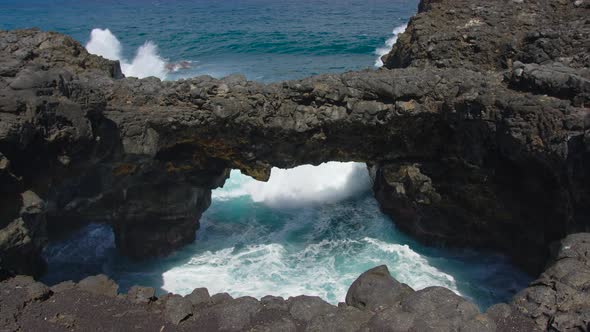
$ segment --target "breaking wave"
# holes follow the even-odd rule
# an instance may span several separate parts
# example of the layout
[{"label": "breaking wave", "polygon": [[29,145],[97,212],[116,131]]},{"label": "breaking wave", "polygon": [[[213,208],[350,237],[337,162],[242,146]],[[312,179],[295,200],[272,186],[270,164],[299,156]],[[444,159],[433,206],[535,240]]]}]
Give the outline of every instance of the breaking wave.
[{"label": "breaking wave", "polygon": [[393,32],[391,37],[386,40],[385,44],[381,47],[376,49],[375,53],[378,57],[375,62],[374,67],[382,67],[384,64],[381,58],[385,55],[389,53],[392,49],[398,38],[398,35],[404,32],[407,28],[407,24],[394,28]]},{"label": "breaking wave", "polygon": [[129,61],[123,57],[122,52],[123,48],[120,42],[114,34],[108,29],[92,29],[90,39],[86,46],[87,51],[92,54],[98,55],[111,60],[120,61],[122,72],[128,77],[132,77],[143,78],[153,76],[161,79],[165,79],[170,70],[168,65],[164,59],[159,55],[158,48],[153,42],[147,41],[141,46],[137,50],[133,59]]},{"label": "breaking wave", "polygon": [[254,202],[260,202],[273,207],[296,207],[309,204],[332,203],[354,196],[370,189],[371,183],[365,164],[359,163],[328,162],[318,166],[308,165],[299,166],[291,169],[272,168],[269,182],[261,182],[244,176],[237,170],[232,171],[230,178],[224,187],[214,192],[213,197],[222,200],[243,196],[250,196]]},{"label": "breaking wave", "polygon": [[334,304],[344,300],[348,287],[362,272],[381,264],[387,265],[394,278],[417,289],[433,286],[444,286],[473,300],[483,308],[498,302],[506,301],[529,281],[528,277],[513,268],[507,259],[499,256],[471,251],[454,252],[421,246],[397,231],[390,219],[381,213],[377,202],[370,191],[370,179],[365,164],[332,162],[316,166],[309,165],[287,170],[273,169],[269,183],[261,183],[234,170],[224,187],[213,191],[212,204],[202,217],[196,241],[167,257],[139,262],[132,262],[118,255],[114,247],[114,238],[111,228],[105,225],[91,225],[68,239],[49,245],[44,252],[50,267],[44,280],[50,284],[73,278],[78,279],[91,274],[105,273],[117,281],[123,291],[134,284],[149,285],[162,291],[186,294],[198,287],[207,287],[211,293],[227,292],[234,296],[249,296],[260,297],[271,294],[286,297],[304,294],[319,296]]}]

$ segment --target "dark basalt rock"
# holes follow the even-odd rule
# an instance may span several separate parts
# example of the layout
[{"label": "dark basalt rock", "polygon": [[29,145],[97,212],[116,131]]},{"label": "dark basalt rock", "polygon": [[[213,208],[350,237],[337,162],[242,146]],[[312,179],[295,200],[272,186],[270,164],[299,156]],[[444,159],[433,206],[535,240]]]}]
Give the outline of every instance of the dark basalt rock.
[{"label": "dark basalt rock", "polygon": [[15,202],[10,199],[7,203],[14,204],[20,208],[19,217],[0,230],[0,277],[3,273],[6,276],[17,274],[27,274],[35,276],[39,276],[45,269],[45,261],[40,257],[41,251],[47,240],[45,205],[43,201],[32,191],[26,191],[21,194],[19,200]]},{"label": "dark basalt rock", "polygon": [[[108,292],[88,291],[88,282],[71,283],[54,292],[31,278],[20,276],[0,282],[0,329],[21,330],[34,330],[40,327],[54,331],[86,330],[92,327],[99,330],[144,329],[150,330],[187,331],[199,330],[218,331],[403,331],[537,331],[545,329],[535,324],[535,315],[530,313],[523,314],[517,305],[499,304],[491,308],[485,313],[480,313],[474,304],[447,289],[439,287],[431,287],[414,292],[401,292],[396,303],[381,299],[390,297],[391,288],[398,288],[401,284],[392,278],[385,267],[378,267],[364,273],[358,280],[375,278],[376,271],[387,283],[364,284],[364,291],[372,296],[370,303],[382,303],[378,311],[363,310],[347,305],[333,306],[314,296],[298,296],[285,300],[279,297],[267,296],[260,301],[250,297],[231,298],[226,295],[214,294],[211,298],[224,297],[225,301],[202,301],[195,305],[191,303],[190,296],[183,297],[175,294],[167,294],[159,298],[153,297],[150,289],[150,301],[136,301],[148,288],[134,286],[127,295],[113,296]],[[582,234],[577,237],[565,241],[579,249],[589,234]],[[109,281],[103,275],[91,280]],[[202,288],[192,294],[205,294],[206,290]],[[349,293],[358,290],[358,285],[352,285]]]},{"label": "dark basalt rock", "polygon": [[562,240],[556,247],[554,254],[547,268],[538,279],[532,282],[529,287],[521,291],[514,297],[512,304],[522,313],[533,318],[538,326],[551,331],[582,331],[590,329],[590,232],[571,235]]},{"label": "dark basalt rock", "polygon": [[139,304],[144,303],[148,303],[155,299],[155,289],[151,287],[132,286],[129,290],[127,296],[130,301]]},{"label": "dark basalt rock", "polygon": [[406,295],[413,292],[412,288],[393,279],[390,274],[387,266],[381,265],[363,273],[359,278],[355,280],[349,289],[346,296],[346,304],[362,310],[368,310],[377,311],[386,307],[391,307],[397,304]]},{"label": "dark basalt rock", "polygon": [[[50,234],[79,227],[81,220],[113,223],[117,246],[124,254],[138,258],[165,254],[194,240],[199,218],[210,202],[210,189],[222,185],[232,167],[265,181],[272,166],[291,167],[305,163],[317,164],[328,160],[365,161],[375,166],[375,192],[385,212],[393,215],[400,228],[429,243],[488,247],[505,251],[535,270],[543,264],[548,243],[573,230],[586,229],[587,169],[583,167],[588,157],[584,127],[587,110],[567,100],[513,90],[503,82],[503,75],[477,72],[466,69],[409,68],[328,75],[266,86],[234,76],[219,80],[203,77],[175,82],[161,82],[156,79],[116,79],[76,67],[77,56],[67,65],[42,58],[22,60],[18,71],[40,66],[59,83],[51,88],[34,86],[21,91],[11,88],[14,76],[3,77],[3,92],[34,111],[7,108],[0,112],[0,150],[11,163],[10,171],[47,202],[47,217]],[[34,31],[0,34],[6,58],[17,58],[11,48],[39,52],[34,45],[20,44],[14,35],[43,35],[38,38],[63,42],[55,35]],[[404,193],[396,193],[382,175],[403,172]],[[5,195],[17,198],[20,188]],[[539,220],[545,220],[542,227],[532,227]]]},{"label": "dark basalt rock", "polygon": [[94,294],[106,296],[113,297],[117,296],[118,292],[118,285],[114,281],[110,279],[105,275],[100,274],[102,275],[90,276],[82,280],[78,284],[78,289],[89,292]]},{"label": "dark basalt rock", "polygon": [[192,313],[192,303],[187,299],[179,295],[172,295],[166,299],[165,306],[165,312],[167,317],[172,324],[178,325],[182,321],[189,317]]},{"label": "dark basalt rock", "polygon": [[210,299],[209,291],[205,288],[196,288],[188,295],[185,297],[192,303],[193,307],[201,304],[205,304],[209,303]]},{"label": "dark basalt rock", "polygon": [[[34,30],[0,31],[0,278],[22,273],[39,276],[45,266],[40,254],[48,238],[73,230],[88,222],[112,223],[118,250],[134,258],[166,254],[194,240],[199,217],[209,205],[211,189],[221,186],[233,167],[260,180],[267,180],[272,166],[287,167],[331,161],[363,161],[370,165],[375,194],[384,212],[392,216],[399,228],[424,242],[435,245],[480,247],[502,251],[533,273],[540,272],[550,254],[549,245],[572,233],[590,230],[590,111],[588,104],[590,30],[588,1],[512,1],[422,0],[418,12],[385,60],[386,69],[327,75],[267,85],[251,82],[238,75],[219,80],[206,76],[166,83],[154,78],[123,78],[118,63],[88,54],[80,44],[66,36]],[[553,262],[537,284],[522,292],[512,306],[528,315],[533,311],[536,324],[543,329],[577,329],[586,322],[585,269],[565,256]],[[494,327],[470,309],[444,324],[437,321],[442,312],[430,311],[419,325],[402,304],[382,311],[384,317],[369,320],[381,327],[396,317],[393,310],[401,311],[400,325],[424,329],[455,329],[459,320],[474,329]],[[316,317],[264,319],[264,309],[251,315],[249,325],[300,327]],[[495,327],[521,323],[511,309],[490,315],[502,320]],[[91,293],[67,287],[51,296],[62,302],[64,294],[73,292],[89,303],[93,301]],[[232,303],[231,296],[213,296],[205,306]],[[203,315],[211,328],[221,328],[217,313]],[[65,326],[74,324],[70,317],[51,318]],[[418,301],[427,307],[434,297]]]}]

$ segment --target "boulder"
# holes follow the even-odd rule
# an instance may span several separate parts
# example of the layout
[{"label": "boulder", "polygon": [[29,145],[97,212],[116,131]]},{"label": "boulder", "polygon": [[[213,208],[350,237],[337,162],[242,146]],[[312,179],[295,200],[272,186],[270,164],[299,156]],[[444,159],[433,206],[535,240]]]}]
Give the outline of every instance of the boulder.
[{"label": "boulder", "polygon": [[406,312],[397,307],[390,307],[376,313],[368,323],[367,325],[370,331],[395,332],[404,332],[409,331],[413,327],[414,323],[418,316],[416,313]]},{"label": "boulder", "polygon": [[338,308],[338,310],[321,315],[315,316],[308,324],[305,331],[314,332],[334,331],[345,332],[355,332],[360,330],[362,326],[368,322],[374,314],[369,311],[360,310],[353,307],[347,307],[345,308]]},{"label": "boulder", "polygon": [[289,306],[287,302],[285,301],[283,297],[280,297],[269,295],[262,297],[260,301],[264,308],[268,310],[274,310],[287,311],[289,310]]},{"label": "boulder", "polygon": [[208,291],[207,288],[195,288],[191,293],[191,294],[185,296],[192,304],[194,306],[201,304],[208,304],[210,301],[210,296]]},{"label": "boulder", "polygon": [[187,299],[179,295],[171,295],[166,301],[165,306],[165,310],[166,316],[170,322],[176,325],[187,318],[192,315],[192,306],[191,302]]},{"label": "boulder", "polygon": [[262,332],[272,332],[279,331],[290,332],[294,332],[298,331],[296,323],[292,320],[288,318],[282,318],[261,324],[256,325],[252,327],[251,331]]},{"label": "boulder", "polygon": [[118,293],[118,285],[112,280],[105,275],[101,274],[96,276],[90,276],[80,281],[77,285],[79,289],[95,294],[100,295],[111,297],[116,297]]},{"label": "boulder", "polygon": [[219,323],[220,329],[226,331],[242,331],[251,324],[253,318],[260,310],[261,306],[258,300],[252,297],[242,297],[227,301],[220,305],[215,306],[212,309]]},{"label": "boulder", "polygon": [[64,281],[52,286],[51,285],[51,289],[54,293],[58,293],[71,290],[72,289],[76,288],[76,283],[72,282],[74,281],[68,280],[70,281]]},{"label": "boulder", "polygon": [[289,311],[292,317],[297,320],[305,322],[310,322],[313,318],[317,316],[336,312],[336,307],[331,305],[320,298],[316,296],[312,296],[300,295],[302,296],[292,297],[287,300],[289,307]]},{"label": "boulder", "polygon": [[531,318],[524,315],[518,311],[515,307],[505,303],[499,303],[489,307],[486,311],[486,315],[491,318],[494,322],[498,331],[509,332],[516,332],[525,331],[538,332],[542,331],[534,322]]},{"label": "boulder", "polygon": [[349,289],[346,296],[346,304],[355,307],[359,309],[375,311],[394,306],[407,294],[414,291],[407,286],[400,283],[391,276],[386,265],[381,265],[367,271],[362,274],[355,280]]},{"label": "boulder", "polygon": [[211,304],[215,305],[224,303],[232,300],[233,298],[230,294],[226,293],[217,293],[219,294],[214,294],[214,295],[210,297],[210,300]]},{"label": "boulder", "polygon": [[127,297],[131,302],[141,304],[149,303],[155,299],[155,289],[151,287],[132,286],[127,293]]},{"label": "boulder", "polygon": [[[540,330],[573,331],[587,329],[590,319],[590,233],[577,233],[568,236],[555,244],[553,255],[545,271],[533,282],[529,286],[516,294],[511,303],[521,314],[533,320]],[[512,321],[513,313],[507,314],[507,309],[501,310],[493,307],[495,316],[502,317],[508,316],[505,320]]]},{"label": "boulder", "polygon": [[43,301],[49,298],[52,294],[53,293],[51,289],[44,284],[39,282],[33,282],[27,286],[27,290],[29,297],[33,300],[38,300]]}]

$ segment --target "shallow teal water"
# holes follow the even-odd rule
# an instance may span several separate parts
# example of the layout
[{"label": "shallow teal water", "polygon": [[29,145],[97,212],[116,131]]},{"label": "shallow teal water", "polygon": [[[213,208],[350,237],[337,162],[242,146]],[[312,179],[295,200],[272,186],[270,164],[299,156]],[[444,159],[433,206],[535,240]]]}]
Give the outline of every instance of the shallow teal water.
[{"label": "shallow teal water", "polygon": [[318,167],[306,166],[287,171],[274,169],[269,183],[261,183],[234,171],[224,187],[213,192],[213,204],[202,218],[196,242],[168,257],[139,263],[131,262],[115,253],[111,228],[98,225],[91,225],[72,238],[50,245],[45,253],[49,260],[50,270],[44,281],[51,283],[101,272],[106,273],[119,282],[123,289],[139,283],[153,286],[163,291],[187,294],[197,287],[208,287],[211,293],[228,292],[234,296],[248,295],[258,297],[270,294],[288,297],[302,294],[317,295],[333,303],[343,301],[348,287],[362,272],[377,265],[386,264],[395,278],[417,289],[435,285],[447,287],[473,300],[482,308],[501,301],[505,301],[529,282],[529,277],[511,266],[503,256],[466,250],[454,251],[424,247],[399,232],[389,218],[381,213],[370,189],[370,182],[365,166],[361,164],[331,163]]}]

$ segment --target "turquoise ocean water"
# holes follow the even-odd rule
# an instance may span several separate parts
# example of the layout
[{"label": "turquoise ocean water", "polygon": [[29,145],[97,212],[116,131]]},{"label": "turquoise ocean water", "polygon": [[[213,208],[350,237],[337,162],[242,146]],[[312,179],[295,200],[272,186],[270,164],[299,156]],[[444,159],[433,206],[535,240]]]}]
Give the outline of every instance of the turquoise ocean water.
[{"label": "turquoise ocean water", "polygon": [[[235,296],[249,295],[259,297],[269,294],[288,296],[303,294],[318,295],[333,303],[343,301],[348,286],[363,271],[380,264],[387,264],[393,276],[417,289],[435,285],[445,286],[471,299],[484,308],[495,302],[508,300],[514,292],[526,285],[530,278],[510,265],[506,258],[499,255],[468,250],[448,250],[425,247],[396,230],[390,218],[382,214],[370,190],[370,181],[364,165],[352,163],[329,163],[316,167],[304,166],[290,170],[274,169],[269,183],[260,183],[234,170],[224,187],[214,191],[212,205],[202,218],[196,242],[165,258],[133,262],[117,254],[111,229],[105,225],[89,225],[67,238],[50,244],[45,253],[50,267],[44,281],[53,283],[68,279],[80,279],[89,274],[106,273],[120,283],[124,290],[134,284],[150,285],[162,290],[186,294],[196,287],[207,287],[212,292],[228,292]],[[379,65],[378,57],[387,51],[411,15],[416,12],[417,0],[359,0],[191,0],[150,1],[1,0],[0,5],[0,30],[35,26],[68,34],[82,43],[93,53],[121,61],[124,72],[129,76],[143,77],[152,75],[171,80],[205,74],[220,77],[234,73],[243,73],[249,79],[267,82],[301,78],[316,74],[370,68]]]}]

